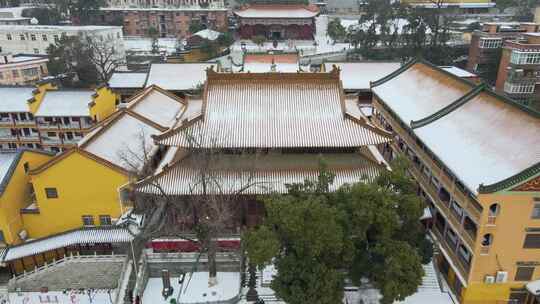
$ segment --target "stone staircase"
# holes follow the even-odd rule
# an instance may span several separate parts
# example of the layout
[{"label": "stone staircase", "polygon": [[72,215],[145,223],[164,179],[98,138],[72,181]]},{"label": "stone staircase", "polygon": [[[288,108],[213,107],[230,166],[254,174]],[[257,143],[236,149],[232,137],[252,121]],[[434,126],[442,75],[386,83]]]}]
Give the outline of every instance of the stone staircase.
[{"label": "stone staircase", "polygon": [[116,289],[122,272],[125,259],[125,256],[80,256],[78,257],[68,257],[53,264],[42,267],[32,272],[10,280],[8,287],[9,291],[21,291],[25,292],[38,291],[45,287],[52,291],[61,291],[67,289]]}]

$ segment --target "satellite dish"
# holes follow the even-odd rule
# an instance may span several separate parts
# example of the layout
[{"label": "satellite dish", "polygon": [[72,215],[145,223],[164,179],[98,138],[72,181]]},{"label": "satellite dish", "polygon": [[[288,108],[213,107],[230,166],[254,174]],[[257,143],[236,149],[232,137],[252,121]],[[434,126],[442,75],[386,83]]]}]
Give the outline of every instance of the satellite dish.
[{"label": "satellite dish", "polygon": [[39,24],[38,18],[37,20],[34,16],[30,21],[30,24],[35,25]]}]

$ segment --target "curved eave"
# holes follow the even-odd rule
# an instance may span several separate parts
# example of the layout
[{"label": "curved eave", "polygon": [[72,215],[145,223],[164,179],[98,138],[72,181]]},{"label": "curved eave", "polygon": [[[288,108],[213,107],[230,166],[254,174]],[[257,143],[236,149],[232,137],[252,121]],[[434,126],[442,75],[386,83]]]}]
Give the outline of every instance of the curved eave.
[{"label": "curved eave", "polygon": [[401,74],[407,70],[412,66],[418,62],[419,62],[419,59],[415,58],[403,65],[398,69],[384,77],[378,80],[370,82],[370,87],[373,88],[379,86],[396,77]]},{"label": "curved eave", "polygon": [[485,194],[492,193],[504,190],[522,183],[540,173],[540,161],[534,165],[517,174],[496,183],[489,185],[485,185],[481,184],[478,189],[478,194]]},{"label": "curved eave", "polygon": [[452,103],[431,115],[416,121],[411,121],[410,124],[411,128],[414,129],[422,127],[427,125],[445,116],[450,113],[459,108],[482,92],[485,88],[485,84],[482,83]]}]

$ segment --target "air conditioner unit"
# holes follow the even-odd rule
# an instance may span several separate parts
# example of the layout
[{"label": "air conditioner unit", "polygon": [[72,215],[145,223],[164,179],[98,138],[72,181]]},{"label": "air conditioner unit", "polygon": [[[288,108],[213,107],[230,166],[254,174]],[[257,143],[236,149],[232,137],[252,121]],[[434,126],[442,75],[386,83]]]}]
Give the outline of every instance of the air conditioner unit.
[{"label": "air conditioner unit", "polygon": [[28,234],[27,231],[23,229],[23,231],[22,229],[19,233],[19,236],[23,241],[27,239],[28,238]]},{"label": "air conditioner unit", "polygon": [[493,284],[495,281],[495,277],[490,275],[486,275],[484,281],[485,284]]},{"label": "air conditioner unit", "polygon": [[498,271],[496,275],[496,283],[505,283],[507,281],[508,277],[508,272],[506,271]]}]

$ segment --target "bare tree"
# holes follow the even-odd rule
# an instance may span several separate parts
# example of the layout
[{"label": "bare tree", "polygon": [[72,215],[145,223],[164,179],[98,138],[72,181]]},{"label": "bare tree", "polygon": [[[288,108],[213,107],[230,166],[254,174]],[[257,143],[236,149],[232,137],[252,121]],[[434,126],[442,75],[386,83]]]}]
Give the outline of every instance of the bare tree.
[{"label": "bare tree", "polygon": [[107,82],[116,68],[125,62],[125,60],[115,47],[114,38],[106,38],[94,36],[88,36],[85,45],[89,51],[89,61],[95,65],[98,73],[99,82]]},{"label": "bare tree", "polygon": [[[227,170],[226,166],[229,155],[213,141],[209,147],[202,137],[203,133],[196,126],[183,134],[188,142],[187,155],[181,161],[181,165],[190,169],[192,173],[190,181],[182,181],[188,184],[177,187],[188,187],[181,195],[166,191],[166,186],[150,176],[142,181],[145,188],[154,191],[140,191],[133,189],[131,196],[134,206],[134,213],[142,215],[146,218],[144,225],[134,236],[133,249],[133,256],[138,260],[146,243],[155,237],[169,236],[188,240],[198,245],[200,249],[200,254],[206,254],[208,259],[209,281],[210,287],[217,284],[217,270],[216,255],[218,251],[218,238],[233,232],[233,223],[241,208],[239,202],[244,194],[256,186],[262,186],[255,182],[253,170],[257,155],[254,151],[238,150],[234,152],[232,157],[241,158],[245,157],[244,166],[234,177],[234,183],[227,179]],[[126,150],[121,158],[127,163],[133,164],[135,168],[141,168],[140,163],[144,154],[146,164],[143,168],[148,168],[152,161],[149,153],[138,153],[134,156],[134,151]],[[142,139],[140,147],[149,148]],[[139,179],[145,175],[138,174]]]}]

